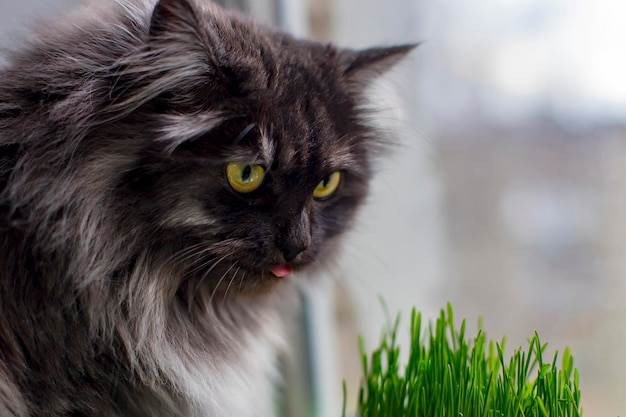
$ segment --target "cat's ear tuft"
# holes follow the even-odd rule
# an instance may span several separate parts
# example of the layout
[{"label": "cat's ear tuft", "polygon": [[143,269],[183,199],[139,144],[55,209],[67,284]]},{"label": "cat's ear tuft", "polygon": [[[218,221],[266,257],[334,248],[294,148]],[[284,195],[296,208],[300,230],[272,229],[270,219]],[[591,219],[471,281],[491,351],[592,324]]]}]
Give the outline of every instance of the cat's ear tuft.
[{"label": "cat's ear tuft", "polygon": [[390,69],[400,61],[410,52],[417,47],[420,43],[396,46],[371,48],[363,50],[345,50],[340,53],[340,58],[344,72],[344,76],[351,80],[367,83]]},{"label": "cat's ear tuft", "polygon": [[193,40],[197,39],[198,29],[198,21],[194,7],[188,0],[159,0],[154,8],[151,19],[149,33],[150,39],[184,39]]}]

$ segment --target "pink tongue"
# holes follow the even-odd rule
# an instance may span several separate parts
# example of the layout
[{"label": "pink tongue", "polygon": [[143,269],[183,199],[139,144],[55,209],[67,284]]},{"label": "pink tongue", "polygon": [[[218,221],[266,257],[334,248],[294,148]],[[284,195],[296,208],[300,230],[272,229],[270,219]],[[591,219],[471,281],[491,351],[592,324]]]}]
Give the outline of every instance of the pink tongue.
[{"label": "pink tongue", "polygon": [[291,268],[288,266],[280,266],[273,268],[270,270],[275,276],[280,278],[289,276],[291,272]]}]

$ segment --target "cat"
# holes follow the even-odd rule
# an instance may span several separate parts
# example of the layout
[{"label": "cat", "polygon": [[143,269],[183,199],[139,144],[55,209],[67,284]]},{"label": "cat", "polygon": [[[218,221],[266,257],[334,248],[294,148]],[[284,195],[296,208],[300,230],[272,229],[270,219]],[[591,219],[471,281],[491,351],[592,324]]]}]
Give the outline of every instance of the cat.
[{"label": "cat", "polygon": [[383,137],[368,121],[364,92],[367,85],[410,52],[414,45],[353,50],[297,39],[203,0],[124,1],[95,3],[50,22],[38,22],[30,37],[7,53],[0,77],[0,417],[87,416],[263,416],[272,411],[271,378],[275,377],[275,352],[282,347],[280,305],[291,296],[300,271],[318,272],[332,260],[366,196],[376,154],[386,146]]}]

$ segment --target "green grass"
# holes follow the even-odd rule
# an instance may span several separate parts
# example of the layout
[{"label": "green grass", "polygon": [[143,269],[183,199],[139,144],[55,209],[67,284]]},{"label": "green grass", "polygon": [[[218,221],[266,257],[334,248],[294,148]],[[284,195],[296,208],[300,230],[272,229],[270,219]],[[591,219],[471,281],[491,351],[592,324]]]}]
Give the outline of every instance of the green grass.
[{"label": "green grass", "polygon": [[[536,333],[529,339],[528,350],[518,349],[507,362],[505,355],[505,341],[498,343],[489,340],[479,326],[478,335],[471,339],[467,338],[465,320],[456,328],[452,308],[448,303],[447,311],[442,310],[435,324],[429,323],[427,329],[423,329],[421,313],[412,312],[410,333],[411,338],[408,362],[402,367],[399,362],[400,349],[396,342],[399,319],[383,337],[380,347],[368,356],[360,342],[364,375],[358,398],[357,415],[362,417],[578,417],[582,415],[577,371],[573,366],[573,359],[567,347],[563,352],[559,369],[557,365],[558,351],[550,362],[545,362],[543,356],[546,348]],[[346,389],[344,383],[344,417],[346,416]]]}]

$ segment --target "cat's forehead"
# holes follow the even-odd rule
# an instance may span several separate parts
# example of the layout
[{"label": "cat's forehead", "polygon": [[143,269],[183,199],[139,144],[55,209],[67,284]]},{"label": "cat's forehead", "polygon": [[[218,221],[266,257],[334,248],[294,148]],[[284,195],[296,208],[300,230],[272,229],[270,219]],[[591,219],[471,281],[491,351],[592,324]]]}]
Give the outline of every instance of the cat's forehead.
[{"label": "cat's forehead", "polygon": [[238,140],[231,146],[227,156],[231,160],[240,162],[260,164],[281,171],[297,171],[305,169],[310,172],[320,171],[327,172],[351,168],[356,164],[358,159],[355,141],[348,136],[340,137],[331,131],[321,131],[317,134],[311,135],[306,132],[295,132],[291,130],[285,130],[280,124],[270,123],[266,125],[261,123],[254,123],[249,125],[244,130],[244,134],[249,137],[245,140]]},{"label": "cat's forehead", "polygon": [[[242,134],[255,136],[255,141],[241,141],[244,146],[238,152],[253,154],[254,159],[262,162],[266,165],[288,170],[306,167],[316,166],[323,170],[341,169],[354,163],[355,132],[351,129],[352,103],[349,96],[332,70],[315,64],[311,50],[306,53],[290,56],[273,63],[259,58],[256,63],[259,72],[265,72],[265,76],[256,76],[246,87],[246,95],[238,101],[236,112],[242,111],[248,114],[249,121],[242,128]],[[237,137],[235,142],[241,142]]]},{"label": "cat's forehead", "polygon": [[355,149],[348,141],[344,141],[345,138],[330,137],[325,140],[318,140],[321,138],[311,138],[312,143],[305,144],[295,141],[283,141],[278,147],[278,152],[275,153],[274,165],[285,171],[296,171],[305,167],[310,171],[330,172],[352,168],[354,167],[357,161]]}]

